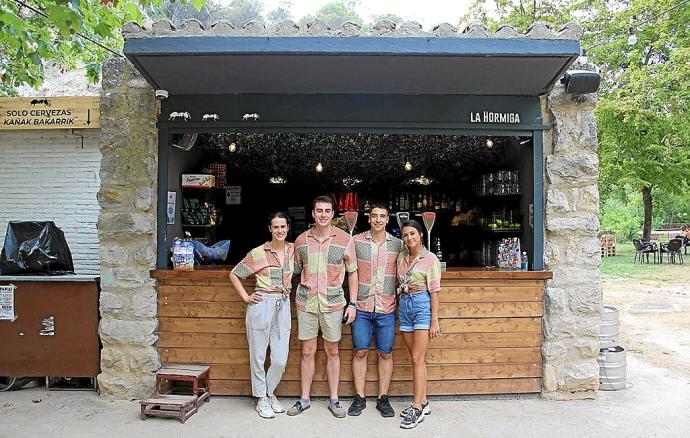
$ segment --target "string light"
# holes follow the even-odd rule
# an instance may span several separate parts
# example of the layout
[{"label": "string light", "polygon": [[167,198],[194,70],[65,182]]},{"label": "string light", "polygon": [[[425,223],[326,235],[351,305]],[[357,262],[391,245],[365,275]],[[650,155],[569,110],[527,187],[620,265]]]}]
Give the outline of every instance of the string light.
[{"label": "string light", "polygon": [[487,148],[491,148],[494,146],[494,142],[490,139],[492,138],[487,138],[486,143]]},{"label": "string light", "polygon": [[321,162],[319,162],[316,166],[315,170],[316,170],[317,173],[322,173],[323,171],[323,166]]},{"label": "string light", "polygon": [[407,171],[411,171],[413,167],[410,161],[406,161],[406,163],[404,165],[404,169]]},{"label": "string light", "polygon": [[236,150],[236,143],[232,142],[233,143],[230,143],[228,147],[228,151],[231,153],[234,153]]}]

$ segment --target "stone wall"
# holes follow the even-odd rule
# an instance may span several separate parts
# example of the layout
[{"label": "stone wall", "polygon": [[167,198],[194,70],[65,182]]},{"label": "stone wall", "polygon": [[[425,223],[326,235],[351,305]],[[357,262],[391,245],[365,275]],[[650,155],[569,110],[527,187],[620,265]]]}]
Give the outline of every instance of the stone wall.
[{"label": "stone wall", "polygon": [[544,99],[542,111],[545,121],[554,127],[544,135],[544,187],[545,209],[544,261],[546,270],[553,271],[553,279],[546,284],[543,326],[544,342],[542,347],[543,363],[542,397],[552,399],[590,398],[595,396],[599,383],[599,371],[596,359],[599,352],[598,338],[602,297],[599,282],[600,278],[599,207],[598,176],[599,172],[597,128],[594,112],[596,95],[575,96],[565,92],[563,85],[558,82],[548,97]]},{"label": "stone wall", "polygon": [[157,340],[156,291],[148,272],[155,267],[156,257],[157,128],[154,113],[153,89],[125,58],[109,59],[104,63],[101,101],[102,121],[100,147],[102,156],[100,172],[101,186],[97,199],[102,209],[98,221],[98,231],[101,244],[101,283],[100,308],[101,320],[99,330],[103,346],[101,354],[101,374],[97,377],[101,393],[105,397],[134,399],[148,397],[153,391],[156,370],[160,367],[160,359],[154,345]]}]

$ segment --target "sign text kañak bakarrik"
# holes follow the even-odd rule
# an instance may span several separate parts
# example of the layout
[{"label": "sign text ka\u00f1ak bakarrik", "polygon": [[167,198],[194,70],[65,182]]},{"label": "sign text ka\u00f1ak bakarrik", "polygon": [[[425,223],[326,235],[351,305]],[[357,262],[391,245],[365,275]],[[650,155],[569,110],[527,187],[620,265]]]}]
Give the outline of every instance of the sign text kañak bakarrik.
[{"label": "sign text ka\u00f1ak bakarrik", "polygon": [[508,124],[520,124],[520,117],[519,113],[505,112],[479,111],[481,112],[470,112],[471,123],[485,123]]}]

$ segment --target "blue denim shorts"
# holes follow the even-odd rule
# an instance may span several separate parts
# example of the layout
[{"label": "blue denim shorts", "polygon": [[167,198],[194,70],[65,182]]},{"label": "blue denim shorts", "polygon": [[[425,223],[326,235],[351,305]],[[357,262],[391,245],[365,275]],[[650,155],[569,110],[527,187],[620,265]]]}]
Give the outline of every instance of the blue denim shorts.
[{"label": "blue denim shorts", "polygon": [[401,293],[399,307],[399,330],[402,332],[410,332],[417,330],[429,329],[431,321],[431,303],[429,291],[423,291],[410,294]]},{"label": "blue denim shorts", "polygon": [[364,350],[369,349],[371,342],[372,336],[375,336],[376,345],[376,349],[383,353],[391,353],[393,348],[395,333],[395,313],[384,314],[364,311],[357,309],[357,313],[351,329],[354,350]]}]

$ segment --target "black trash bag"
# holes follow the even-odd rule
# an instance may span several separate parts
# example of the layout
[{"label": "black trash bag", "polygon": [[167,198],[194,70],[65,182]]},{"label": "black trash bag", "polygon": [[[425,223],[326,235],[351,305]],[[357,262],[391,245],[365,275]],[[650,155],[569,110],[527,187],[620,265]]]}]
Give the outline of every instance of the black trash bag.
[{"label": "black trash bag", "polygon": [[74,267],[71,253],[62,231],[52,222],[15,221],[8,224],[4,245],[0,257],[0,274],[4,275],[15,274],[38,274],[51,275],[74,274]]}]

